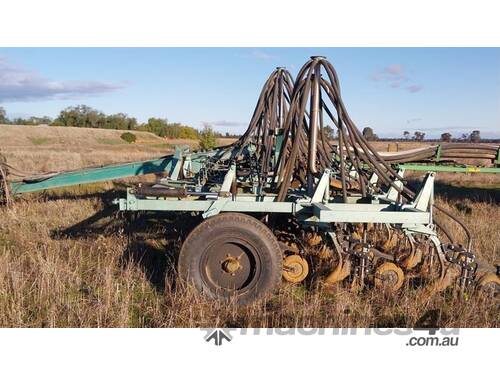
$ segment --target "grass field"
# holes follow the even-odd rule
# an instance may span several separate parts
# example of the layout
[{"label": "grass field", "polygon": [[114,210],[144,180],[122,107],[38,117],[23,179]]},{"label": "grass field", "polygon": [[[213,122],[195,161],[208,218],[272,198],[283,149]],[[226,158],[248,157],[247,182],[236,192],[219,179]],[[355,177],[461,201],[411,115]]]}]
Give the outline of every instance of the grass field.
[{"label": "grass field", "polygon": [[[500,327],[499,301],[474,294],[457,295],[450,290],[431,297],[408,284],[395,295],[384,295],[371,290],[358,293],[345,286],[324,287],[319,280],[312,280],[304,285],[282,284],[277,292],[267,299],[245,307],[208,301],[180,282],[175,274],[176,255],[183,238],[196,221],[188,216],[144,216],[131,224],[118,217],[108,203],[124,189],[124,181],[77,187],[30,195],[17,200],[13,206],[0,212],[0,327],[209,327],[217,326],[238,327],[364,327],[417,326],[428,320],[441,327]],[[70,133],[55,135],[37,127],[23,135],[10,126],[7,130],[2,126],[0,130],[2,152],[14,166],[31,171],[40,172],[154,157],[171,151],[171,142],[143,132],[138,144],[119,143],[119,136],[104,130],[94,130],[92,137],[86,133],[75,137],[74,129],[56,129]],[[489,176],[441,175],[436,188],[437,200],[469,226],[475,239],[474,248],[479,258],[490,263],[498,263],[500,259],[500,216],[499,177]],[[126,229],[131,229],[135,234],[128,237]]]},{"label": "grass field", "polygon": [[[138,160],[145,160],[174,152],[175,146],[188,146],[192,149],[198,148],[198,141],[189,139],[165,139],[148,132],[132,131],[137,137],[137,141],[130,145],[119,137],[125,132],[120,130],[62,127],[0,125],[0,152],[19,169],[29,172],[38,173],[81,168],[90,166]],[[218,144],[222,145],[233,142],[235,139],[218,139]]]}]

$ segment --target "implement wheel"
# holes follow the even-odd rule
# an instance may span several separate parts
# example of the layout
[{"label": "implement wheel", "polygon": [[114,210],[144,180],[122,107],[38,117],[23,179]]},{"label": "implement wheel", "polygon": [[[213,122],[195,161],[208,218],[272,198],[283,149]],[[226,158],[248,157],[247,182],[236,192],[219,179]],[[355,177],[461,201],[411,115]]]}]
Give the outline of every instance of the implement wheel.
[{"label": "implement wheel", "polygon": [[297,254],[293,254],[288,256],[284,258],[282,275],[285,280],[291,283],[299,283],[303,281],[307,276],[309,272],[309,267],[307,262],[304,258]]},{"label": "implement wheel", "polygon": [[199,224],[187,237],[181,249],[178,266],[179,274],[184,280],[193,283],[197,290],[213,298],[224,300],[234,299],[239,304],[246,304],[254,301],[272,291],[280,281],[282,268],[282,253],[277,239],[267,226],[253,217],[238,213],[224,213],[212,217]]},{"label": "implement wheel", "polygon": [[401,288],[404,282],[404,274],[401,268],[395,264],[391,262],[386,262],[377,267],[375,274],[375,286],[382,289],[395,292]]},{"label": "implement wheel", "polygon": [[479,291],[483,294],[490,297],[495,297],[500,296],[500,278],[496,274],[492,273],[488,273],[479,279],[478,286]]}]

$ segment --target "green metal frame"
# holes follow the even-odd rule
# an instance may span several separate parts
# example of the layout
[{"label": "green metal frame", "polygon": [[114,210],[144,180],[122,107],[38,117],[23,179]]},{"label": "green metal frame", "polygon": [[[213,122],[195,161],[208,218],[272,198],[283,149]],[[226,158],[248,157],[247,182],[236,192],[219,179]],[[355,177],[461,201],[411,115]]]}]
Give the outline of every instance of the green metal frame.
[{"label": "green metal frame", "polygon": [[120,198],[115,201],[121,211],[167,211],[200,212],[207,213],[214,210],[214,215],[223,212],[286,213],[299,216],[306,222],[313,224],[325,224],[336,222],[379,223],[408,224],[428,224],[432,221],[430,211],[419,211],[412,205],[400,205],[392,203],[327,203],[304,201],[291,202],[257,201],[258,197],[250,195],[240,195],[235,198],[219,198],[214,200],[162,199],[143,197],[135,195],[132,189],[128,189],[126,198]]},{"label": "green metal frame", "polygon": [[42,176],[38,178],[25,179],[21,181],[15,181],[10,183],[10,189],[13,194],[27,193],[50,189],[112,180],[142,175],[166,173],[172,180],[176,180],[180,172],[182,162],[188,160],[190,162],[183,167],[188,168],[191,173],[197,173],[207,158],[223,151],[217,150],[203,152],[189,153],[189,149],[176,148],[175,154],[166,156],[156,159],[118,164],[108,165],[58,173],[54,175]]},{"label": "green metal frame", "polygon": [[[126,198],[116,199],[114,203],[119,205],[120,211],[169,211],[202,212],[204,218],[225,212],[286,213],[297,216],[303,222],[309,225],[319,225],[340,222],[404,224],[411,225],[424,225],[432,223],[432,215],[430,208],[433,199],[434,173],[428,173],[423,186],[415,201],[410,204],[400,204],[390,199],[390,192],[384,195],[378,195],[371,203],[337,203],[330,201],[328,192],[330,171],[325,170],[312,196],[304,196],[294,201],[278,202],[275,196],[262,197],[254,194],[220,195],[210,199],[201,199],[193,197],[189,199],[167,198],[152,197],[137,195],[132,187],[128,189]],[[226,176],[231,181],[234,174],[234,170],[230,169]]]},{"label": "green metal frame", "polygon": [[55,188],[106,181],[139,175],[169,172],[173,169],[177,161],[173,156],[167,156],[158,159],[122,164],[111,165],[59,173],[51,177],[45,178],[42,177],[38,180],[28,181],[30,180],[11,182],[10,186],[13,194],[26,193]]},{"label": "green metal frame", "polygon": [[428,164],[404,163],[394,165],[398,169],[402,169],[415,171],[434,172],[462,173],[500,173],[500,167],[486,167],[466,166],[450,165]]}]

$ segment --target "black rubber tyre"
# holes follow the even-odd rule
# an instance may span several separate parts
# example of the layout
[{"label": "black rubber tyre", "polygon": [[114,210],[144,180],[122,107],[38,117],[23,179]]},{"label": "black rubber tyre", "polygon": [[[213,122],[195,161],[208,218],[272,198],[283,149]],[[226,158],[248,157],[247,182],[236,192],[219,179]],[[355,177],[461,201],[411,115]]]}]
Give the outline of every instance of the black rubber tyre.
[{"label": "black rubber tyre", "polygon": [[204,221],[192,230],[184,242],[179,255],[178,269],[180,277],[192,284],[202,293],[216,299],[227,300],[234,299],[239,304],[248,304],[270,293],[280,282],[282,270],[282,252],[278,241],[269,228],[261,222],[250,216],[238,213],[224,213],[212,217]]}]

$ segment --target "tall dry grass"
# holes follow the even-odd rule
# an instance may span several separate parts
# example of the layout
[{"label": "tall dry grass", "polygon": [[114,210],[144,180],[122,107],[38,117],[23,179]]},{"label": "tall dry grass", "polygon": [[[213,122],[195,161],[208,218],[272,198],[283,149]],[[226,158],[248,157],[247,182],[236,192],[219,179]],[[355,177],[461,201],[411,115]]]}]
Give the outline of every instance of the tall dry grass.
[{"label": "tall dry grass", "polygon": [[[175,274],[175,256],[185,232],[186,217],[148,217],[135,220],[132,229],[134,236],[128,236],[126,222],[110,213],[95,223],[91,221],[79,227],[74,225],[106,209],[105,202],[113,197],[106,196],[101,200],[102,186],[73,191],[69,197],[68,190],[18,201],[12,208],[2,211],[0,218],[0,326],[7,327],[197,327],[216,326],[239,327],[283,327],[300,326],[315,327],[416,326],[429,317],[440,326],[481,327],[500,327],[498,301],[473,294],[456,295],[449,291],[427,298],[421,289],[415,289],[408,285],[396,295],[383,295],[371,289],[357,294],[344,285],[326,289],[316,282],[305,286],[283,284],[276,293],[267,299],[246,307],[205,300],[189,287],[181,284]],[[467,199],[448,198],[439,200],[469,225],[476,238],[475,247],[479,257],[491,263],[499,259],[500,232],[498,226],[500,215],[498,205],[492,202],[477,202]]]}]

